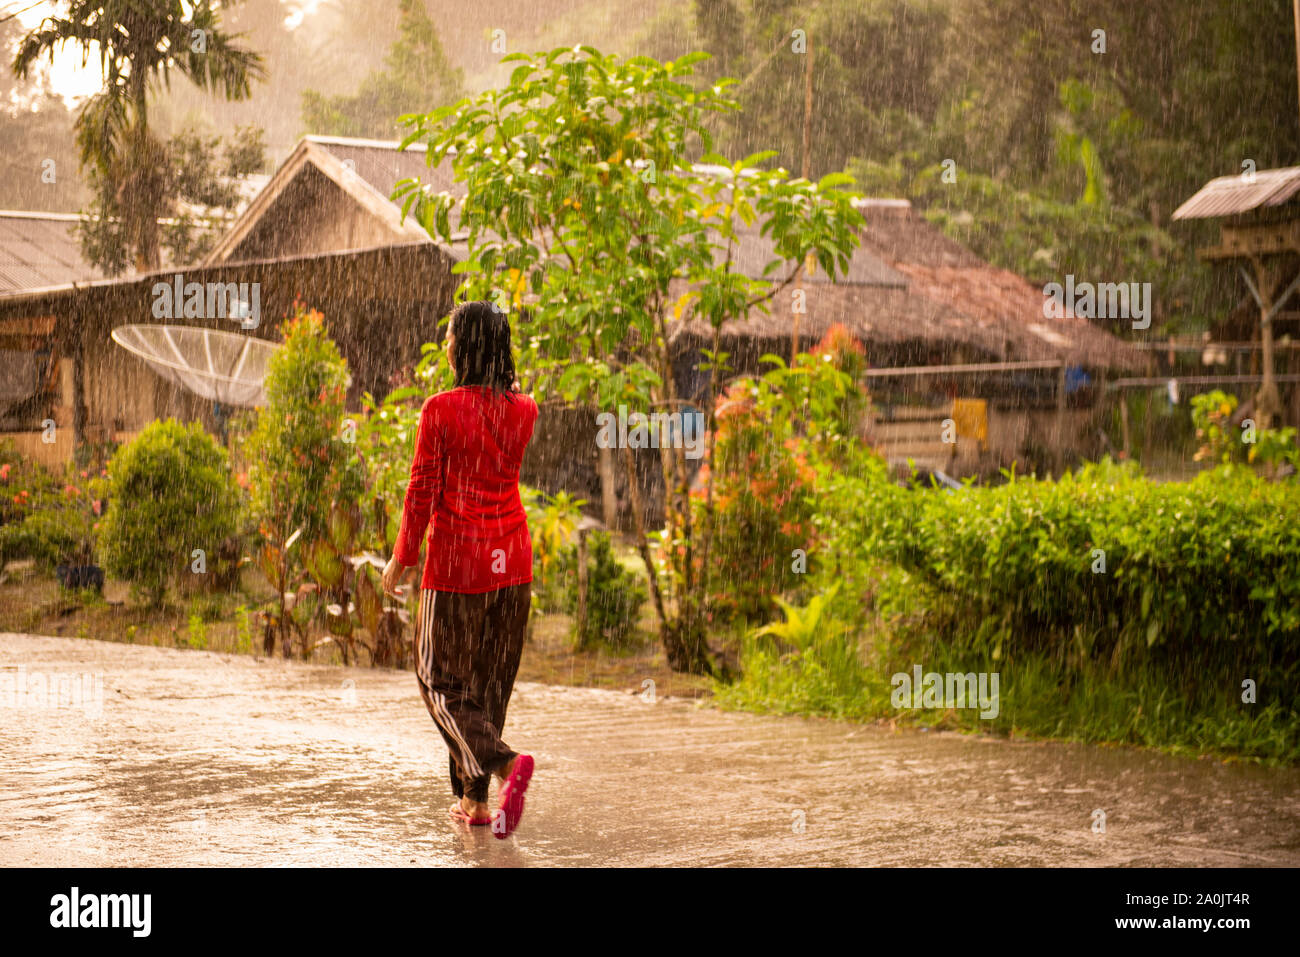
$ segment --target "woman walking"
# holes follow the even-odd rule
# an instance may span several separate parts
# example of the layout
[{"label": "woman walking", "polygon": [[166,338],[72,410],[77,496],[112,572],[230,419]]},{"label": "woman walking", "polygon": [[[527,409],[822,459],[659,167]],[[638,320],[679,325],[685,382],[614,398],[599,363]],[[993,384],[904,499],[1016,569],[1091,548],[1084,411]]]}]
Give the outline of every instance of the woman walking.
[{"label": "woman walking", "polygon": [[[453,311],[446,337],[447,356],[454,373],[454,388],[428,398],[422,407],[415,453],[394,553],[383,574],[384,588],[391,594],[419,557],[421,538],[429,527],[428,548],[423,574],[416,649],[416,671],[421,694],[449,750],[452,788],[458,800],[449,813],[468,825],[491,825],[495,837],[506,838],[518,826],[534,764],[531,755],[516,753],[500,737],[521,654],[531,601],[532,548],[518,487],[519,469],[539,411],[533,399],[517,390],[508,319],[487,301],[464,302]],[[501,778],[499,810],[492,814],[487,803],[490,775]]]}]

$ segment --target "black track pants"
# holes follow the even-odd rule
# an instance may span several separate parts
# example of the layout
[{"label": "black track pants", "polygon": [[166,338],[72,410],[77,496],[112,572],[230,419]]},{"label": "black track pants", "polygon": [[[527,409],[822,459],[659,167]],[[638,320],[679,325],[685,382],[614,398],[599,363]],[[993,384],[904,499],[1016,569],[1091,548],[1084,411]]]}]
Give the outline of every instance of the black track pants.
[{"label": "black track pants", "polygon": [[449,750],[452,788],[458,798],[467,794],[473,801],[486,802],[491,775],[516,755],[500,738],[519,665],[531,603],[531,583],[523,583],[480,594],[466,594],[426,589],[422,591],[416,649],[416,670],[421,694]]}]

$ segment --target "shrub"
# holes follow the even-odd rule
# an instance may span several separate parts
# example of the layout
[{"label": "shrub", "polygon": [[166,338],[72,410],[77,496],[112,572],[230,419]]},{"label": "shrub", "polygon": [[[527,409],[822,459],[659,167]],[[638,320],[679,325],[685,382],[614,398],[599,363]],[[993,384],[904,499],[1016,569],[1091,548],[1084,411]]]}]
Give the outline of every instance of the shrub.
[{"label": "shrub", "polygon": [[520,493],[527,513],[533,553],[533,590],[539,609],[544,612],[554,611],[564,606],[569,592],[575,586],[572,575],[577,569],[573,561],[564,562],[565,549],[574,541],[582,515],[580,510],[587,500],[572,498],[565,490],[549,496],[539,490],[521,486]]},{"label": "shrub", "polygon": [[[356,524],[343,536],[331,524],[331,517],[344,513],[359,522],[359,500],[364,487],[364,466],[355,446],[356,428],[345,428],[345,397],[349,377],[347,364],[325,330],[322,314],[295,302],[295,313],[279,326],[284,341],[269,360],[265,385],[267,404],[258,411],[256,424],[240,444],[251,495],[251,512],[258,531],[257,564],[277,594],[277,608],[267,616],[267,654],[278,636],[286,657],[295,636],[304,659],[310,655],[309,631],[332,601],[322,601],[317,584],[310,585],[311,598],[290,607],[285,594],[303,592],[307,552],[319,553],[311,568],[317,573],[328,573],[334,589],[342,593],[345,584],[332,574],[344,568],[340,554],[354,542]],[[334,615],[334,625],[350,632],[351,616]]]},{"label": "shrub", "polygon": [[[616,649],[628,647],[642,606],[647,598],[647,592],[639,576],[625,568],[614,555],[610,535],[604,532],[594,532],[588,538],[587,606],[585,627],[574,624],[578,649],[601,643]],[[573,585],[566,593],[566,611],[575,617],[578,609],[577,564],[577,549],[575,545],[566,551],[564,564],[575,571],[570,575],[567,568],[562,569],[565,579]]]},{"label": "shrub", "polygon": [[171,419],[149,425],[136,439],[119,449],[108,465],[108,506],[99,529],[98,551],[107,570],[131,584],[133,592],[155,606],[162,601],[168,587],[181,572],[190,573],[193,549],[201,549],[213,557],[238,527],[240,500],[231,478],[227,454],[196,422],[186,426]]},{"label": "shrub", "polygon": [[[819,459],[815,516],[821,558],[810,572],[809,589],[821,591],[804,609],[783,606],[787,620],[745,638],[740,681],[717,689],[720,704],[763,710],[788,710],[1092,741],[1114,741],[1163,747],[1181,753],[1231,752],[1272,761],[1298,761],[1296,688],[1300,669],[1300,487],[1267,481],[1242,465],[1219,466],[1186,483],[1153,483],[1135,466],[1102,461],[1054,482],[1009,478],[1004,486],[950,491],[905,488]],[[900,711],[891,703],[888,676],[920,664],[932,672],[1001,672],[1001,714],[986,722],[968,710]],[[856,677],[849,652],[860,654]]]},{"label": "shrub", "polygon": [[88,471],[69,466],[63,480],[52,470],[18,455],[11,442],[0,443],[0,571],[8,562],[26,558],[34,559],[48,568],[62,564],[85,565],[92,563],[95,524],[102,509],[102,482]]},{"label": "shrub", "polygon": [[[884,463],[855,436],[869,399],[854,379],[866,366],[862,348],[842,326],[834,326],[812,354],[800,354],[789,368],[776,356],[763,357],[773,367],[760,378],[739,378],[720,398],[715,411],[715,446],[712,469],[703,468],[694,497],[699,504],[712,484],[715,522],[707,571],[712,584],[709,601],[714,620],[766,620],[776,611],[772,599],[801,585],[817,541],[815,521],[816,474],[812,460],[823,460],[850,474],[885,475]],[[699,511],[698,520],[707,520],[707,510]]]},{"label": "shrub", "polygon": [[1300,470],[1300,450],[1296,444],[1296,428],[1269,429],[1233,427],[1232,418],[1238,404],[1238,397],[1218,390],[1192,397],[1192,417],[1197,437],[1202,443],[1193,457],[1198,461],[1208,460],[1224,464],[1248,462],[1270,476],[1282,474],[1284,466],[1292,473]]},{"label": "shrub", "polygon": [[809,550],[810,512],[804,497],[813,476],[792,450],[793,439],[782,425],[783,417],[772,415],[753,394],[759,388],[744,380],[730,388],[716,411],[716,442],[712,472],[705,472],[703,479],[712,481],[716,523],[709,557],[711,582],[709,606],[716,620],[763,619],[772,613],[772,595],[778,595],[798,584],[792,557],[795,549]]},{"label": "shrub", "polygon": [[243,444],[242,455],[247,462],[252,514],[264,539],[285,542],[295,529],[302,529],[304,541],[313,541],[326,535],[330,504],[337,501],[356,502],[363,487],[362,468],[354,446],[344,434],[345,396],[349,377],[346,363],[325,331],[322,314],[297,304],[295,314],[280,325],[283,342],[270,359],[265,381],[266,405],[259,410],[256,425]]},{"label": "shrub", "polygon": [[187,637],[187,646],[196,650],[206,650],[208,645],[208,633],[204,618],[197,612],[191,612],[188,618]]}]

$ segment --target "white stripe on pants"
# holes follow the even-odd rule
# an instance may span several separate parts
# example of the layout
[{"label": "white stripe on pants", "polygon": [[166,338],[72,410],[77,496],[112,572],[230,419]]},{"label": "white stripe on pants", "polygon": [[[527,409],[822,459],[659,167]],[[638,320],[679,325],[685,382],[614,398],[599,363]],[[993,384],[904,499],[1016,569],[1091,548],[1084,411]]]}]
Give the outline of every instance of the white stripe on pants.
[{"label": "white stripe on pants", "polygon": [[433,617],[436,591],[432,589],[422,589],[420,611],[420,646],[417,650],[417,676],[424,685],[434,703],[432,715],[443,731],[459,746],[462,770],[471,777],[480,777],[484,774],[460,730],[446,706],[445,697],[440,693],[433,692],[432,663]]}]

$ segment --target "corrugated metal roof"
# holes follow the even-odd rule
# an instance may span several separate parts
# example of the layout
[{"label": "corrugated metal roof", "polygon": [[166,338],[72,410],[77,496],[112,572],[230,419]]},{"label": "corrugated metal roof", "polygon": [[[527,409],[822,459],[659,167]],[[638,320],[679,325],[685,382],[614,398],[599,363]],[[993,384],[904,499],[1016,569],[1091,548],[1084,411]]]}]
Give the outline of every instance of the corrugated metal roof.
[{"label": "corrugated metal roof", "polygon": [[451,163],[447,163],[431,169],[426,162],[426,149],[420,144],[413,144],[404,151],[398,149],[399,142],[356,139],[341,137],[308,136],[304,138],[326,149],[347,165],[371,186],[386,198],[390,197],[396,183],[402,179],[417,178],[423,183],[437,190],[447,190],[454,195],[465,195],[465,185],[452,183]]},{"label": "corrugated metal roof", "polygon": [[1256,171],[1252,177],[1245,173],[1221,177],[1211,180],[1174,212],[1173,220],[1233,216],[1264,206],[1278,206],[1291,200],[1300,190],[1300,166]]},{"label": "corrugated metal roof", "polygon": [[79,217],[74,214],[65,214],[18,211],[0,211],[0,294],[100,278],[103,273],[83,259],[75,230]]}]

